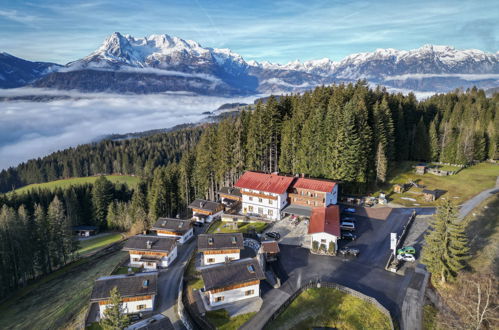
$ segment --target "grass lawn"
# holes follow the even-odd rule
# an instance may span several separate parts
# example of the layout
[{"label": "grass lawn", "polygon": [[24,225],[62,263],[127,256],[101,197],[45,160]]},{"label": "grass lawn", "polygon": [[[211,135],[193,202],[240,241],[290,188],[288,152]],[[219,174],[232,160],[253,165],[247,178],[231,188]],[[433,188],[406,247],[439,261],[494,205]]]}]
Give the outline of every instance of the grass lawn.
[{"label": "grass lawn", "polygon": [[200,289],[204,287],[204,283],[202,278],[201,277],[201,273],[196,270],[195,265],[195,258],[192,258],[187,267],[186,277],[187,283],[187,291],[191,291],[195,289],[197,290]]},{"label": "grass lawn", "polygon": [[101,330],[103,329],[98,322],[93,322],[95,323],[90,323],[92,324],[84,329],[88,330]]},{"label": "grass lawn", "polygon": [[209,228],[208,233],[234,233],[236,232],[247,233],[253,229],[255,229],[257,233],[261,233],[269,224],[264,222],[244,223],[237,223],[237,229],[233,229],[231,222],[218,221]]},{"label": "grass lawn", "polygon": [[[95,182],[98,177],[96,175],[91,177],[82,177],[66,179],[59,180],[43,183],[36,184],[32,184],[16,189],[15,191],[18,195],[26,192],[32,189],[48,189],[53,190],[57,188],[65,188],[73,185],[77,185],[90,184]],[[138,183],[140,181],[140,177],[136,176],[107,175],[106,178],[114,183],[122,183],[126,184],[131,188],[135,187]]]},{"label": "grass lawn", "polygon": [[141,271],[141,269],[136,267],[129,267],[121,266],[123,267],[119,267],[113,271],[111,275],[117,275],[128,274],[128,268],[132,268],[132,271],[135,273],[137,273]]},{"label": "grass lawn", "polygon": [[230,318],[226,310],[222,308],[221,310],[211,311],[206,312],[206,317],[210,323],[218,329],[223,330],[236,330],[253,317],[257,313],[249,313],[236,316],[237,317]]},{"label": "grass lawn", "polygon": [[436,319],[438,311],[434,306],[428,304],[423,306],[423,330],[432,330],[436,329]]},{"label": "grass lawn", "polygon": [[491,270],[499,277],[499,265],[497,261],[499,258],[499,232],[499,195],[496,194],[485,201],[471,212],[464,220],[467,222],[467,232],[470,243],[472,258],[469,263],[474,270],[482,273]]},{"label": "grass lawn", "polygon": [[97,259],[91,258],[80,259],[77,265],[71,264],[24,289],[20,290],[14,295],[0,305],[0,329],[55,329],[64,328],[66,324],[79,315],[83,315],[88,303],[95,279],[109,274],[114,268],[127,255],[122,250]]},{"label": "grass lawn", "polygon": [[105,235],[92,238],[84,240],[79,242],[80,248],[78,251],[79,254],[82,255],[88,254],[95,251],[108,245],[116,242],[122,239],[123,235],[119,233],[110,233]]},{"label": "grass lawn", "polygon": [[314,288],[306,290],[302,293],[273,321],[265,329],[309,329],[313,327],[327,327],[345,330],[350,329],[390,329],[390,319],[380,311],[376,306],[361,299],[335,289],[329,288]]},{"label": "grass lawn", "polygon": [[[417,193],[423,190],[413,187],[408,191],[401,194],[391,192],[395,183],[409,183],[411,180],[425,186],[425,189],[446,191],[441,197],[450,198],[459,203],[466,201],[483,190],[494,187],[498,175],[499,177],[499,166],[491,163],[481,163],[461,170],[458,174],[450,176],[437,176],[432,174],[416,175],[412,166],[417,163],[411,162],[401,162],[392,172],[387,185],[384,187],[384,191],[390,193],[389,196],[390,201],[405,206],[414,206],[418,204],[422,206],[432,206],[439,202],[425,202],[422,195]],[[417,200],[415,201],[409,200],[403,198],[409,198]]]}]

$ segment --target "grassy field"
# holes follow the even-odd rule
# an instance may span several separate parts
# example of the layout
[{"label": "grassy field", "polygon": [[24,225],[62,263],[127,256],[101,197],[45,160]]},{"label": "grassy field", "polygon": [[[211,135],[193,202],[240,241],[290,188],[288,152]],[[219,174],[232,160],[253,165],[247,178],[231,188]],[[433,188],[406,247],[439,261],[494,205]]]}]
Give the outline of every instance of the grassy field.
[{"label": "grassy field", "polygon": [[213,311],[206,312],[206,317],[210,323],[218,329],[223,330],[235,330],[242,326],[245,323],[257,313],[249,313],[236,316],[237,317],[230,318],[226,310],[222,308],[221,310]]},{"label": "grassy field", "polygon": [[200,289],[204,287],[204,283],[202,278],[200,272],[197,271],[195,267],[195,258],[192,258],[187,267],[186,275],[187,285],[187,290],[189,291]]},{"label": "grassy field", "polygon": [[[52,190],[58,188],[63,188],[76,185],[90,184],[94,182],[99,177],[95,176],[90,177],[82,177],[74,178],[59,180],[43,183],[36,184],[32,184],[19,188],[15,190],[16,193],[21,194],[26,192],[32,189],[48,189]],[[114,183],[122,183],[126,184],[131,188],[136,186],[140,180],[140,177],[134,176],[108,175],[105,177]]]},{"label": "grassy field", "polygon": [[128,274],[128,269],[131,268],[134,273],[137,273],[141,271],[141,269],[136,267],[131,267],[121,266],[123,267],[119,267],[114,270],[111,275],[119,275]]},{"label": "grassy field", "polygon": [[233,230],[232,223],[228,222],[219,221],[210,226],[208,233],[234,233],[236,232],[247,233],[253,229],[255,229],[257,233],[261,232],[267,227],[268,223],[263,222],[245,223],[238,223],[237,228]]},{"label": "grassy field", "polygon": [[126,255],[122,250],[99,258],[89,258],[83,259],[56,272],[22,290],[18,291],[17,294],[0,304],[0,329],[55,329],[64,328],[66,324],[79,316],[84,317],[85,310],[88,305],[89,299],[95,279],[101,276],[108,275]]},{"label": "grassy field", "polygon": [[80,246],[78,253],[81,255],[87,255],[95,251],[108,245],[123,239],[123,235],[119,233],[108,233],[108,234],[85,240],[79,242]]},{"label": "grassy field", "polygon": [[390,329],[390,319],[385,315],[372,304],[368,303],[361,299],[335,289],[329,288],[314,288],[306,290],[302,293],[273,321],[265,329],[309,329],[313,327],[327,327],[345,330],[352,329]]},{"label": "grassy field", "polygon": [[[433,206],[437,202],[425,202],[421,193],[422,189],[413,187],[408,191],[401,194],[393,193],[393,184],[400,183],[408,183],[413,180],[427,189],[444,191],[441,197],[450,198],[459,203],[466,201],[483,190],[494,187],[498,175],[499,177],[499,165],[488,163],[482,163],[463,169],[457,175],[440,177],[432,174],[416,175],[412,166],[416,164],[412,162],[402,162],[393,170],[384,191],[389,193],[388,197],[391,202],[406,206]],[[416,199],[414,201],[404,198]]]}]

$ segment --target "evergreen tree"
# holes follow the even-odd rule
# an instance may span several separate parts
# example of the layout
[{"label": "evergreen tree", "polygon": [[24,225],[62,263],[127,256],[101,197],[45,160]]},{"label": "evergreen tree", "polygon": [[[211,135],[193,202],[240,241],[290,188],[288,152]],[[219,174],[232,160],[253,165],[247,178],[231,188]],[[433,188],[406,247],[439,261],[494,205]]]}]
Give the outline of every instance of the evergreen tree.
[{"label": "evergreen tree", "polygon": [[379,142],[377,149],[376,158],[376,178],[378,182],[382,183],[386,181],[386,179],[388,163],[384,147],[382,142]]},{"label": "evergreen tree", "polygon": [[95,182],[93,186],[92,195],[92,200],[94,211],[96,221],[98,226],[104,227],[106,223],[106,219],[107,213],[108,208],[113,199],[114,188],[112,183],[104,176],[100,176]]},{"label": "evergreen tree", "polygon": [[122,330],[130,324],[130,318],[125,314],[121,296],[116,286],[110,290],[110,303],[104,311],[104,315],[100,322],[100,326],[105,330]]},{"label": "evergreen tree", "polygon": [[429,130],[429,140],[430,146],[429,144],[430,150],[430,160],[434,161],[438,161],[439,160],[440,148],[439,139],[437,130],[435,120],[433,120],[430,125]]}]

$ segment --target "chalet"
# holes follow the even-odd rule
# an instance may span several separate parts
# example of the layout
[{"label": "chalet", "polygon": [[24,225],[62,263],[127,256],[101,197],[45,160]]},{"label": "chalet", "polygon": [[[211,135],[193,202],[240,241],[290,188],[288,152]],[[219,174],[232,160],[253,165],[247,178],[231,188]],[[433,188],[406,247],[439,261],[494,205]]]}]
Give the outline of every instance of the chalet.
[{"label": "chalet", "polygon": [[176,238],[180,244],[187,242],[193,235],[193,229],[192,224],[190,220],[186,220],[169,218],[159,218],[156,222],[151,229],[157,232],[158,237],[159,236]]},{"label": "chalet", "polygon": [[438,191],[436,190],[431,190],[425,189],[422,191],[424,198],[424,200],[428,202],[433,201],[435,201],[438,197]]},{"label": "chalet", "polygon": [[96,226],[75,226],[71,228],[74,234],[75,235],[81,237],[89,237],[95,235],[97,232],[98,234],[98,227]]},{"label": "chalet", "polygon": [[155,298],[157,294],[157,282],[158,272],[150,272],[148,273],[140,273],[128,275],[118,275],[102,277],[96,280],[92,291],[91,298],[91,303],[98,303],[99,307],[100,317],[104,317],[104,312],[110,303],[110,291],[116,286],[122,298],[123,305],[123,309],[126,314],[130,314],[142,312],[149,312],[153,310],[154,306]]},{"label": "chalet", "polygon": [[247,171],[240,177],[234,186],[240,189],[242,197],[242,214],[256,214],[262,217],[269,218],[275,220],[281,220],[281,211],[287,204],[287,191],[294,179],[293,177],[280,176],[276,173],[269,174]]},{"label": "chalet", "polygon": [[242,233],[220,233],[218,234],[202,234],[198,236],[198,251],[203,253],[202,265],[209,265],[234,260],[240,259],[240,252],[244,247],[244,242]]},{"label": "chalet", "polygon": [[240,189],[239,189],[235,187],[222,187],[218,193],[220,197],[221,202],[226,205],[230,207],[234,207],[232,206],[237,205],[242,201],[242,195]]},{"label": "chalet", "polygon": [[164,268],[169,266],[174,261],[177,256],[177,239],[172,237],[166,237],[146,235],[137,235],[128,239],[125,244],[123,250],[128,251],[130,256],[130,267],[142,267],[147,270],[156,270],[159,268]]},{"label": "chalet", "polygon": [[336,205],[325,207],[318,207],[313,209],[308,228],[308,232],[311,236],[311,249],[315,251],[314,244],[320,250],[331,253],[330,248],[331,242],[334,247],[334,253],[338,250],[337,241],[341,234],[340,231],[340,208]]},{"label": "chalet", "polygon": [[269,240],[271,241],[262,241],[260,247],[259,251],[258,253],[264,257],[265,261],[269,262],[277,260],[277,257],[280,251],[279,247],[278,242],[274,240]]},{"label": "chalet", "polygon": [[295,180],[288,191],[289,199],[290,204],[312,207],[326,207],[332,204],[337,204],[338,196],[338,185],[332,181],[307,178],[300,177]]},{"label": "chalet", "polygon": [[250,258],[244,259],[205,268],[201,270],[201,274],[204,284],[204,288],[202,293],[208,301],[209,306],[213,308],[221,305],[233,303],[242,300],[260,296],[260,281],[266,278],[257,260]]},{"label": "chalet", "polygon": [[146,319],[140,321],[129,326],[124,329],[126,330],[173,330],[175,329],[169,318],[160,313]]},{"label": "chalet", "polygon": [[196,221],[204,223],[205,222],[210,223],[216,218],[220,217],[224,210],[223,204],[211,201],[196,199],[187,207],[193,210],[193,217]]}]

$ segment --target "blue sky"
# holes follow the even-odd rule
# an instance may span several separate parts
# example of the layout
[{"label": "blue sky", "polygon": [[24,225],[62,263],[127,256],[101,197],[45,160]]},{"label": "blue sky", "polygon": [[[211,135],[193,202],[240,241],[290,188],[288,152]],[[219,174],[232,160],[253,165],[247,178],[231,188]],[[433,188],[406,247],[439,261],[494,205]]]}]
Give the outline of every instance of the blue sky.
[{"label": "blue sky", "polygon": [[460,49],[475,48],[495,53],[499,48],[499,0],[458,1],[428,1],[424,0],[368,1],[342,0],[320,1],[275,1],[265,0],[237,1],[199,0],[167,1],[139,0],[131,1],[109,0],[70,1],[54,0],[0,0],[0,50],[26,59],[57,62],[63,64],[87,55],[98,47],[107,36],[116,31],[138,37],[163,33],[197,41],[204,46],[223,48],[230,48],[248,60],[269,61],[282,63],[297,59],[304,60],[327,57],[338,60],[352,53],[371,51],[381,48],[414,49],[426,44],[450,45]]}]

